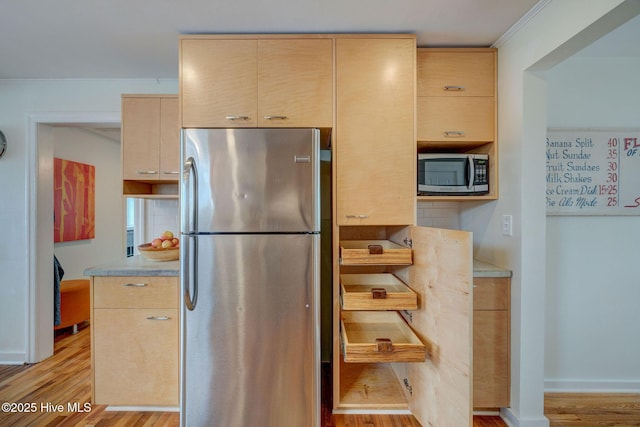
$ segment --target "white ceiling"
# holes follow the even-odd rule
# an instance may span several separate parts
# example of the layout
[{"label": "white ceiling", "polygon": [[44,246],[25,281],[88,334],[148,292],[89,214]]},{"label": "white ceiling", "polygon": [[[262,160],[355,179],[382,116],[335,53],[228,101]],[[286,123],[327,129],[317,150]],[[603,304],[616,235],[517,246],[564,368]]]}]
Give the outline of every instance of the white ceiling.
[{"label": "white ceiling", "polygon": [[186,33],[268,33],[407,32],[417,34],[418,46],[491,46],[540,0],[105,0],[0,0],[0,79],[25,78],[178,78],[178,35]]}]

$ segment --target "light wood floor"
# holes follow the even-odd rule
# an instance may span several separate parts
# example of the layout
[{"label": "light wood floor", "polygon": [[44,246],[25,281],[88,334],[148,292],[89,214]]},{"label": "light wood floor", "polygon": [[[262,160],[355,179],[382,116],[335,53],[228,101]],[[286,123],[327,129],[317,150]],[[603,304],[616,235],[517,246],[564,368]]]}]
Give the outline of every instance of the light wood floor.
[{"label": "light wood floor", "polygon": [[[68,412],[68,403],[76,404],[80,407],[90,402],[90,336],[88,326],[75,335],[64,335],[56,339],[54,356],[38,364],[18,366],[0,366],[0,402],[33,403],[36,411],[15,413],[0,411],[0,426],[48,426],[68,426],[73,427],[100,426],[179,426],[179,415],[174,412],[127,412],[105,411],[105,405],[90,405],[90,412]],[[553,427],[621,427],[640,426],[640,395],[627,394],[621,395],[582,395],[548,394],[545,400],[545,412]],[[323,407],[323,427],[420,427],[419,423],[411,416],[355,415],[333,415]],[[499,427],[506,426],[499,417],[474,417],[473,427]],[[54,412],[55,405],[63,405],[64,412]],[[52,405],[47,412],[47,403]]]}]

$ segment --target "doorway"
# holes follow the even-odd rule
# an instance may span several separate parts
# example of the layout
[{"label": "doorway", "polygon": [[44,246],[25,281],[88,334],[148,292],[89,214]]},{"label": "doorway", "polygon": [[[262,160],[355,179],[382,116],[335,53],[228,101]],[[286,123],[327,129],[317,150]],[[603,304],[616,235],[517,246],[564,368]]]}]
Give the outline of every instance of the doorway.
[{"label": "doorway", "polygon": [[120,113],[80,112],[78,113],[40,113],[29,116],[28,121],[27,146],[27,171],[29,194],[27,198],[28,228],[27,256],[28,260],[27,343],[27,363],[34,363],[53,355],[54,332],[53,327],[53,308],[52,263],[54,250],[52,217],[53,205],[53,128],[57,126],[120,127]]}]

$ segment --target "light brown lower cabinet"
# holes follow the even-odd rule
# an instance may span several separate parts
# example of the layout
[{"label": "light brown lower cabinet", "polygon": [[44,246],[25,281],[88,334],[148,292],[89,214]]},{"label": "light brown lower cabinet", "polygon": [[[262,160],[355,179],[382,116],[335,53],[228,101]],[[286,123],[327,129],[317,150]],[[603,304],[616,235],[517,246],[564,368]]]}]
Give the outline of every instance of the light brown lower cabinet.
[{"label": "light brown lower cabinet", "polygon": [[344,226],[338,229],[339,243],[335,243],[336,253],[340,253],[334,289],[334,309],[333,411],[364,411],[409,410],[423,426],[472,426],[471,382],[471,319],[472,253],[470,232],[411,226],[363,227]]},{"label": "light brown lower cabinet", "polygon": [[510,277],[475,277],[474,281],[473,336],[473,404],[474,408],[497,408],[510,406]]},{"label": "light brown lower cabinet", "polygon": [[178,277],[133,277],[97,276],[92,278],[92,403],[116,406],[166,406],[177,407],[179,403],[179,336]]}]

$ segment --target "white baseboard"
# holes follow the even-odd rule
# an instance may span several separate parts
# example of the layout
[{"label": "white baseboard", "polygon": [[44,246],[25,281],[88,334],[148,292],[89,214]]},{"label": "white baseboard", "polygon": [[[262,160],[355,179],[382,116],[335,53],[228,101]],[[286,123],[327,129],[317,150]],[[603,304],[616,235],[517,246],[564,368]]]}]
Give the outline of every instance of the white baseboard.
[{"label": "white baseboard", "polygon": [[548,419],[543,415],[539,417],[531,418],[521,418],[516,415],[510,408],[501,408],[500,416],[509,427],[549,427],[550,424]]},{"label": "white baseboard", "polygon": [[545,380],[545,392],[561,392],[584,393],[640,393],[640,380]]},{"label": "white baseboard", "polygon": [[27,358],[25,353],[16,353],[0,352],[0,365],[21,365],[26,363]]}]

